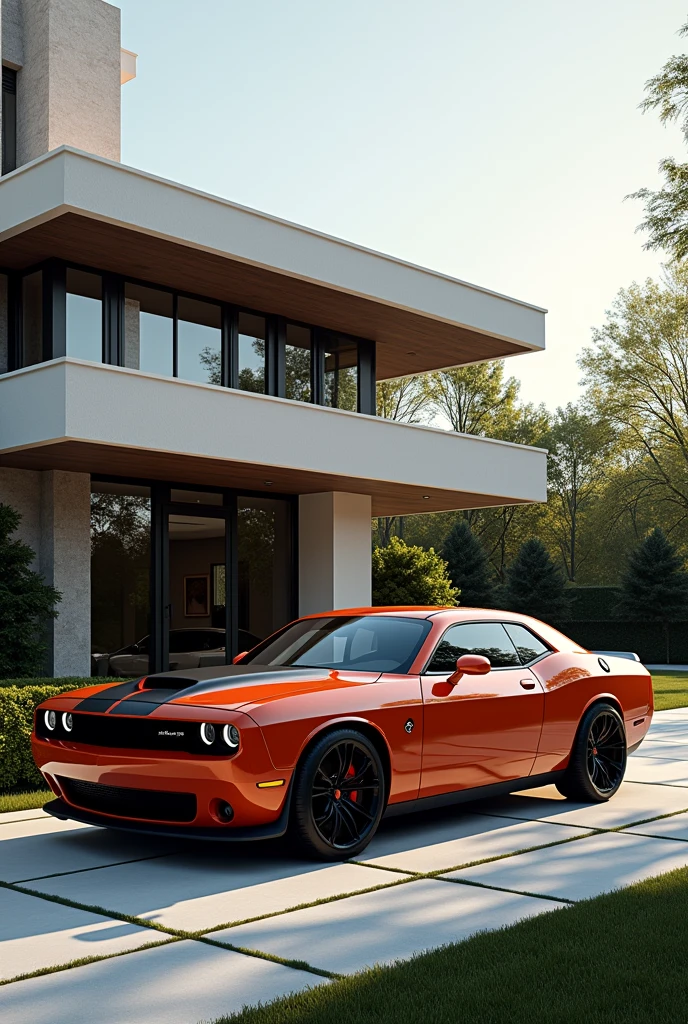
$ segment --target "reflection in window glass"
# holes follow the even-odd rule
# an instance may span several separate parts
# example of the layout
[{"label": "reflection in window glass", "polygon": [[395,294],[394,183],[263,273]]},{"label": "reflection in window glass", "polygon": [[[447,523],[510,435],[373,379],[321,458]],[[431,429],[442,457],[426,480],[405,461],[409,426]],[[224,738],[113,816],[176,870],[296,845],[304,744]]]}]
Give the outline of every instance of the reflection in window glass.
[{"label": "reflection in window glass", "polygon": [[99,275],[69,268],[66,272],[66,352],[70,357],[102,363],[102,279]]},{"label": "reflection in window glass", "polygon": [[285,367],[285,396],[289,399],[306,402],[311,402],[311,333],[310,329],[291,324],[286,326]]},{"label": "reflection in window glass", "polygon": [[519,666],[520,662],[514,646],[501,623],[494,622],[464,623],[450,627],[444,635],[437,648],[428,669],[431,672],[454,672],[458,658],[466,654],[480,655],[489,659],[493,668]]},{"label": "reflection in window glass", "polygon": [[266,322],[264,317],[241,312],[238,319],[238,389],[265,394],[266,330]]},{"label": "reflection in window glass", "polygon": [[93,672],[98,675],[143,673],[147,668],[137,664],[110,665],[108,655],[140,641],[150,633],[150,532],[151,514],[150,491],[148,487],[105,482],[93,482],[91,498],[91,649],[93,653]]},{"label": "reflection in window glass", "polygon": [[527,665],[549,651],[550,649],[546,644],[537,637],[526,627],[520,624],[512,623],[505,623],[504,626],[516,648],[522,664]]},{"label": "reflection in window glass", "polygon": [[238,499],[238,542],[239,596],[238,617],[239,627],[262,640],[291,619],[291,509],[288,501],[255,497]]},{"label": "reflection in window glass", "polygon": [[23,327],[22,348],[22,366],[26,367],[41,362],[43,358],[42,325],[42,272],[38,271],[24,277],[22,281],[22,323]]},{"label": "reflection in window glass", "polygon": [[128,283],[125,286],[125,366],[163,376],[173,376],[173,295],[164,291]]},{"label": "reflection in window glass", "polygon": [[211,303],[183,297],[178,298],[178,375],[180,379],[221,385],[221,307]]},{"label": "reflection in window glass", "polygon": [[179,502],[208,505],[222,505],[224,500],[221,492],[207,492],[188,489],[181,489],[173,488],[170,493],[171,502]]},{"label": "reflection in window glass", "polygon": [[358,347],[356,342],[349,339],[327,335],[325,344],[324,369],[324,405],[356,412],[358,404]]}]

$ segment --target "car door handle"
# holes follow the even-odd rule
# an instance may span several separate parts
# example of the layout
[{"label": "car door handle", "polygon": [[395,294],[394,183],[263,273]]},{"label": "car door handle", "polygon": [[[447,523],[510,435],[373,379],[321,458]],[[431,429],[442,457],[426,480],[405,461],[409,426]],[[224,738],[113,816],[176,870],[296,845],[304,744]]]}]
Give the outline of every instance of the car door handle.
[{"label": "car door handle", "polygon": [[527,679],[522,679],[524,680],[520,680],[520,686],[527,690],[531,690],[535,688],[535,682]]}]

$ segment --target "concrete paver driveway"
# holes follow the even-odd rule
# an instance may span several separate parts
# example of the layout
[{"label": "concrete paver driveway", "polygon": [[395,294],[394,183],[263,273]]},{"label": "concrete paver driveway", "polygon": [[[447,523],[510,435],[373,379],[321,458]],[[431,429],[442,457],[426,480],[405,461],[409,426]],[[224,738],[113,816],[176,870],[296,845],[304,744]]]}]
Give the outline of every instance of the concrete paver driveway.
[{"label": "concrete paver driveway", "polygon": [[38,810],[0,816],[0,982],[0,1019],[6,1024],[197,1024],[259,1001],[328,982],[330,976],[360,970],[531,916],[688,864],[688,708],[657,713],[646,743],[630,758],[626,783],[609,804],[583,806],[563,800],[553,787],[454,809],[389,820],[357,862],[329,865],[298,860],[279,842],[232,847],[135,837],[53,820]]}]

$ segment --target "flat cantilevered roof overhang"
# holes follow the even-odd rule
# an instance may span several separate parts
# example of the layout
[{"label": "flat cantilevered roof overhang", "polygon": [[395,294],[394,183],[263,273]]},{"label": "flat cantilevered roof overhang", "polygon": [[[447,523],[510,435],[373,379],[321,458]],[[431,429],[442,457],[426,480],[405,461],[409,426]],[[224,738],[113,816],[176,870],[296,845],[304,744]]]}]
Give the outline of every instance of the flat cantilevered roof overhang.
[{"label": "flat cantilevered roof overhang", "polygon": [[377,344],[377,377],[383,379],[544,349],[544,310],[490,291],[104,159],[63,146],[2,178],[0,182],[0,269],[25,269],[51,257],[82,264],[374,340]]},{"label": "flat cantilevered roof overhang", "polygon": [[149,375],[137,370],[60,358],[0,376],[0,465],[37,470],[55,469],[276,493],[299,494],[340,491],[371,495],[373,515],[390,515],[546,501],[546,453],[539,449],[236,390]]}]

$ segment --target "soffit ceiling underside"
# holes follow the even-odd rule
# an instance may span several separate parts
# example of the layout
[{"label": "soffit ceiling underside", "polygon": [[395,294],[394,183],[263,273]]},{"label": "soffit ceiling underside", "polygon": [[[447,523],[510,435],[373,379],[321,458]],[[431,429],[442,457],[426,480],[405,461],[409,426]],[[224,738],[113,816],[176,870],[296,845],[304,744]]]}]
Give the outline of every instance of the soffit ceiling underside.
[{"label": "soffit ceiling underside", "polygon": [[464,491],[450,491],[377,480],[370,480],[277,467],[256,466],[252,464],[78,441],[63,441],[5,453],[0,458],[0,466],[36,470],[60,470],[132,478],[256,491],[268,494],[300,494],[338,491],[371,494],[373,516],[389,516],[525,503],[506,496],[478,494]]},{"label": "soffit ceiling underside", "polygon": [[51,257],[86,265],[293,319],[374,340],[377,344],[377,375],[379,380],[532,351],[527,346],[351,294],[158,237],[72,213],[65,213],[0,242],[0,268],[25,269]]}]

